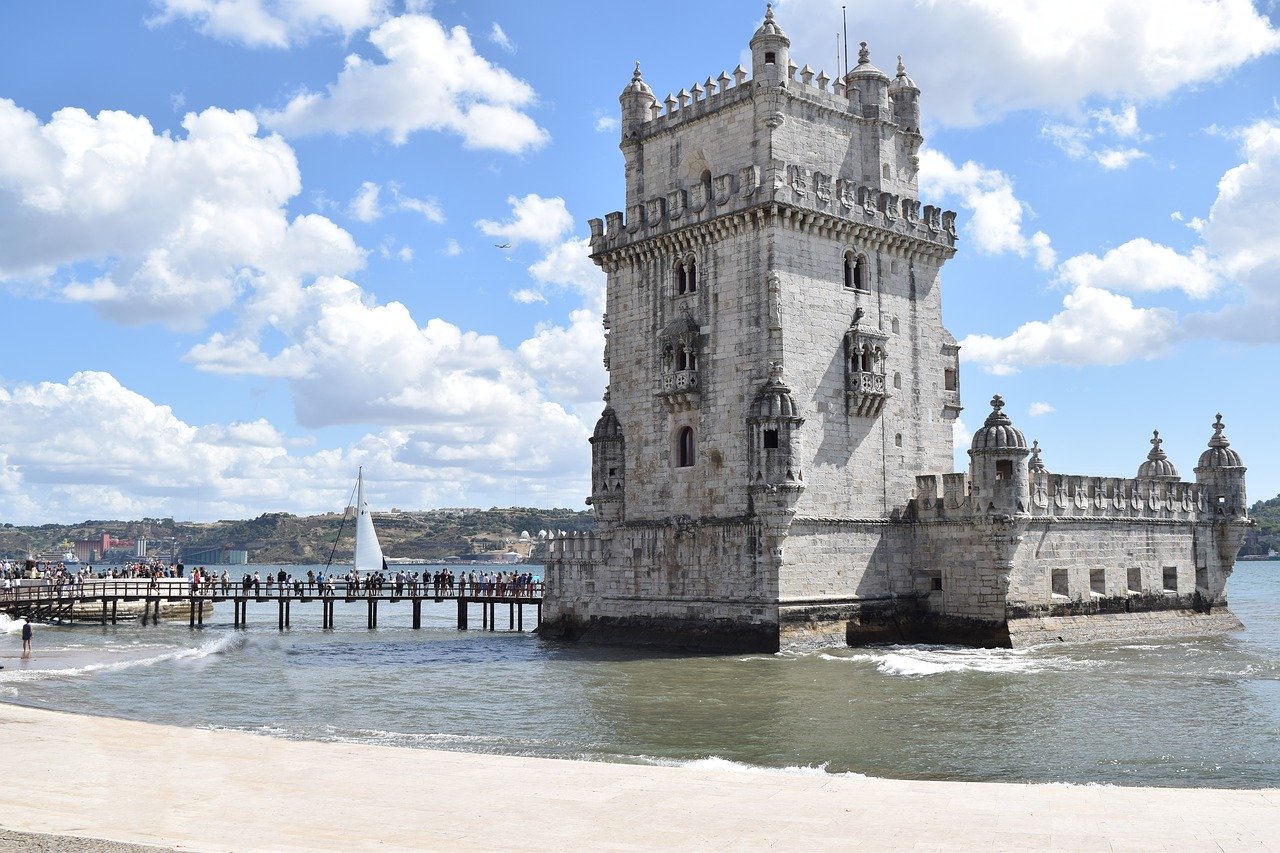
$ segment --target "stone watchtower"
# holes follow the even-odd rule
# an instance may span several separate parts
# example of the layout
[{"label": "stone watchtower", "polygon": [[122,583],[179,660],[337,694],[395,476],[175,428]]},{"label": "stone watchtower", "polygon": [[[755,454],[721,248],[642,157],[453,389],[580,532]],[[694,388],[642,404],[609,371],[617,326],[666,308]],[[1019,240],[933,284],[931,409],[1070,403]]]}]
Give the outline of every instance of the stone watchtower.
[{"label": "stone watchtower", "polygon": [[608,403],[592,438],[592,503],[599,523],[595,538],[555,546],[548,568],[548,624],[566,632],[723,637],[726,642],[776,646],[780,624],[814,609],[896,594],[885,523],[903,512],[920,473],[950,469],[953,421],[960,410],[958,347],[942,325],[939,270],[955,246],[955,215],[918,200],[919,91],[899,61],[896,79],[875,68],[864,43],[854,70],[838,79],[791,61],[789,40],[770,8],[750,42],[751,68],[710,76],[658,101],[638,66],[620,97],[627,208],[591,222],[592,258],[608,273],[605,361],[609,371]]}]

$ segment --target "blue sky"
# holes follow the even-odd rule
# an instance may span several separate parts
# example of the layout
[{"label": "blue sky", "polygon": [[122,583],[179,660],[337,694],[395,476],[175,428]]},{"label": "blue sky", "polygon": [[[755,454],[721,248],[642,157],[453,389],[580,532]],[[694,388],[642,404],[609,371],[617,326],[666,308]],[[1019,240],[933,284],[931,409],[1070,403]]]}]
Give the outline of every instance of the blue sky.
[{"label": "blue sky", "polygon": [[[602,276],[585,256],[586,221],[623,205],[616,101],[637,59],[659,99],[743,62],[764,5],[739,2],[598,4],[373,0],[164,0],[104,3],[16,1],[0,8],[0,304],[9,338],[0,370],[0,520],[17,524],[125,517],[203,520],[339,510],[361,465],[375,509],[523,505],[580,507],[589,489],[587,434],[600,409]],[[1186,480],[1220,410],[1247,465],[1253,499],[1280,494],[1270,430],[1280,411],[1274,390],[1280,315],[1280,10],[1244,0],[1082,3],[900,0],[849,7],[849,41],[868,41],[875,64],[892,73],[899,53],[923,95],[922,200],[960,211],[960,253],[943,269],[945,322],[962,344],[963,427],[979,425],[995,392],[1056,472],[1132,477],[1156,427]],[[785,0],[775,7],[797,63],[834,71],[839,2]]]}]

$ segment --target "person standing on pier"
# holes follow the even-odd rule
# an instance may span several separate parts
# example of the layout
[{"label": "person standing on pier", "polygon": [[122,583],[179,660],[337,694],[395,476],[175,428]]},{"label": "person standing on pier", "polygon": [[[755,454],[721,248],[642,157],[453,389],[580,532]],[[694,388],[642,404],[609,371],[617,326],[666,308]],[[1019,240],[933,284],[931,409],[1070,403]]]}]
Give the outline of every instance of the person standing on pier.
[{"label": "person standing on pier", "polygon": [[24,623],[22,627],[22,651],[24,656],[31,654],[33,631],[29,617],[24,617]]}]

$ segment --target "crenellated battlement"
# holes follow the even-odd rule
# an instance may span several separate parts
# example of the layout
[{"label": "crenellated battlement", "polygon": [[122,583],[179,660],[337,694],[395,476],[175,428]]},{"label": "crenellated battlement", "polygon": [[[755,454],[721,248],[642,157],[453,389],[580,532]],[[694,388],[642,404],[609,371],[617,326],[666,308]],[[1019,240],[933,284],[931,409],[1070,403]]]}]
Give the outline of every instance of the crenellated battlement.
[{"label": "crenellated battlement", "polygon": [[573,561],[594,561],[602,558],[601,542],[595,533],[589,531],[551,532],[546,541],[548,562]]},{"label": "crenellated battlement", "polygon": [[[1030,472],[1030,500],[1023,508],[1032,517],[1141,520],[1162,519],[1196,522],[1208,516],[1208,508],[1203,491],[1197,483],[1154,481],[1125,478]],[[916,495],[912,502],[914,517],[920,520],[969,520],[980,513],[985,503],[965,472],[940,475],[925,475],[916,477]]]}]

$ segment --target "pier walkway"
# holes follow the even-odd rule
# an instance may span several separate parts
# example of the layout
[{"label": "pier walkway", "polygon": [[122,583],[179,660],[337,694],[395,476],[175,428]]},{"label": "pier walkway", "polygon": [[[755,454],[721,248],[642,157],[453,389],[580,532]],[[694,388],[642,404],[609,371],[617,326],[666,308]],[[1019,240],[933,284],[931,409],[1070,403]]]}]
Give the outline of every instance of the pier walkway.
[{"label": "pier walkway", "polygon": [[458,630],[468,630],[471,605],[480,604],[482,630],[495,631],[499,605],[507,605],[509,630],[524,631],[525,606],[534,608],[533,628],[541,622],[543,584],[535,583],[518,586],[476,583],[444,589],[431,584],[406,584],[398,590],[394,583],[372,589],[350,586],[343,581],[280,586],[257,586],[207,584],[193,588],[185,578],[156,579],[90,579],[81,584],[50,585],[42,582],[0,592],[0,611],[16,618],[26,617],[39,622],[87,622],[116,625],[119,619],[141,618],[142,624],[159,622],[162,602],[169,605],[171,619],[174,610],[185,611],[191,627],[203,627],[206,605],[229,602],[233,603],[233,627],[246,628],[249,604],[277,604],[279,630],[290,628],[292,605],[319,603],[323,629],[334,629],[334,614],[337,604],[365,605],[368,629],[378,628],[379,604],[408,601],[412,604],[411,628],[421,629],[422,602],[456,601]]}]

